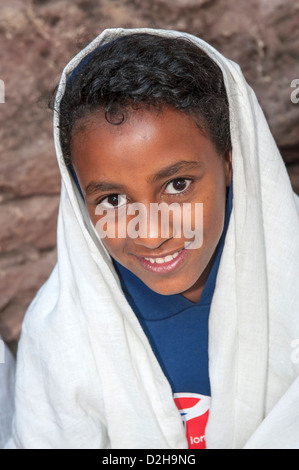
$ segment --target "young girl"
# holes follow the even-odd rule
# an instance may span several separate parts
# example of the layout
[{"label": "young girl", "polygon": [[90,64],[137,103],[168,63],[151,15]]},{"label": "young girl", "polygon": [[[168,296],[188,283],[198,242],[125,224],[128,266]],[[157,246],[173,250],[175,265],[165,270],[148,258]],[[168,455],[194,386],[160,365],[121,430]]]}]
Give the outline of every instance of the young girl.
[{"label": "young girl", "polygon": [[[58,261],[52,275],[36,296],[25,317],[18,355],[15,421],[10,448],[142,448],[151,449],[216,448],[299,448],[299,365],[292,354],[294,342],[299,338],[299,245],[298,198],[293,193],[285,167],[254,94],[245,81],[238,67],[197,37],[172,31],[116,29],[105,31],[71,61],[63,72],[54,107],[55,144],[62,178],[61,200],[58,224]],[[152,218],[152,210],[160,204],[175,211]]]}]

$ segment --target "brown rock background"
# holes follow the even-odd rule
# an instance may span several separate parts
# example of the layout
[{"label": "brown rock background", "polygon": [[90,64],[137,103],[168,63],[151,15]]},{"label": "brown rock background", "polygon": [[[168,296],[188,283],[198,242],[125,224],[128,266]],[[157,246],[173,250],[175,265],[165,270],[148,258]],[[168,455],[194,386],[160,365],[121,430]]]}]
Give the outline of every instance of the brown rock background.
[{"label": "brown rock background", "polygon": [[292,79],[299,79],[299,0],[293,0],[116,0],[53,0],[0,0],[0,79],[5,83],[5,103],[0,103],[0,332],[15,351],[19,335],[22,319],[28,305],[41,285],[47,278],[55,263],[56,224],[60,185],[52,138],[52,114],[47,108],[48,100],[59,79],[61,71],[70,58],[105,28],[114,27],[148,27],[183,30],[201,37],[219,49],[223,54],[239,63],[247,79],[256,92],[286,163],[295,189],[299,194],[299,104],[293,104],[290,99]]}]

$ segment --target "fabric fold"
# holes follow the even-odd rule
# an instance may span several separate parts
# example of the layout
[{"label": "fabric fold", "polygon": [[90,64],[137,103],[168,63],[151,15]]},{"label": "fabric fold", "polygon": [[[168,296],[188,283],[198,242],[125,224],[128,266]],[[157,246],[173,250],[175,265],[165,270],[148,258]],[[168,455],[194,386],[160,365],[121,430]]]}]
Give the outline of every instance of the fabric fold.
[{"label": "fabric fold", "polygon": [[11,436],[14,407],[14,395],[15,373],[15,359],[6,345],[0,335],[0,449],[4,449],[3,448]]}]

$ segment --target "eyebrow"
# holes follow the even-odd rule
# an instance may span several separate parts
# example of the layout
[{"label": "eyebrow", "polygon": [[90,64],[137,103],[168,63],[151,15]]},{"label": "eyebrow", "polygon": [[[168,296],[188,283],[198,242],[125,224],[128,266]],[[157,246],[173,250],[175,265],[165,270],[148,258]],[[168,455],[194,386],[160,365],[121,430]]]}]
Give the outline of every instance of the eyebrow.
[{"label": "eyebrow", "polygon": [[156,182],[162,179],[164,179],[173,176],[179,172],[179,171],[188,169],[197,168],[201,166],[202,166],[202,161],[197,161],[181,160],[173,164],[162,169],[155,174],[149,178],[149,182]]},{"label": "eyebrow", "polygon": [[85,191],[87,195],[90,195],[97,192],[107,192],[116,191],[121,193],[124,194],[126,193],[124,185],[120,185],[115,183],[105,182],[100,182],[92,181],[86,186]]},{"label": "eyebrow", "polygon": [[[181,160],[162,169],[156,173],[148,178],[148,183],[154,183],[163,179],[173,176],[182,170],[197,168],[202,166],[202,162],[198,161],[191,161]],[[97,192],[107,192],[116,191],[119,193],[126,194],[126,190],[125,186],[116,183],[103,181],[92,181],[86,186],[85,191],[87,195],[90,195]]]}]

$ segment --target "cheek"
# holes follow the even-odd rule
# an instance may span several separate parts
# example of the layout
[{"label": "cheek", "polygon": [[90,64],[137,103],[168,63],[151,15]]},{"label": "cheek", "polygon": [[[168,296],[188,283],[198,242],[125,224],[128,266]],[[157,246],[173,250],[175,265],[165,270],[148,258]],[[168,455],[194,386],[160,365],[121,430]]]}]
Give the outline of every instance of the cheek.
[{"label": "cheek", "polygon": [[119,261],[121,256],[121,254],[123,251],[124,244],[124,240],[120,239],[117,239],[105,238],[101,240],[103,241],[102,242],[109,254],[114,258]]},{"label": "cheek", "polygon": [[224,190],[224,194],[214,198],[206,202],[203,207],[203,225],[204,235],[208,242],[209,241],[218,243],[223,230],[225,217],[225,205],[226,201],[225,192]]},{"label": "cheek", "polygon": [[101,239],[103,244],[111,256],[118,260],[119,260],[127,245],[127,238],[125,233],[119,236],[119,231],[123,232],[124,231],[120,228],[124,225],[118,223],[118,219],[113,211],[109,212],[104,211],[104,215],[99,215],[99,209],[97,208],[92,215],[90,212],[91,220],[94,226],[96,231]]},{"label": "cheek", "polygon": [[207,246],[211,246],[212,249],[216,247],[218,243],[221,236],[223,230],[225,217],[226,197],[226,186],[224,185],[219,186],[211,183],[210,190],[207,197],[203,201],[203,215],[202,219],[203,237],[203,247]]}]

